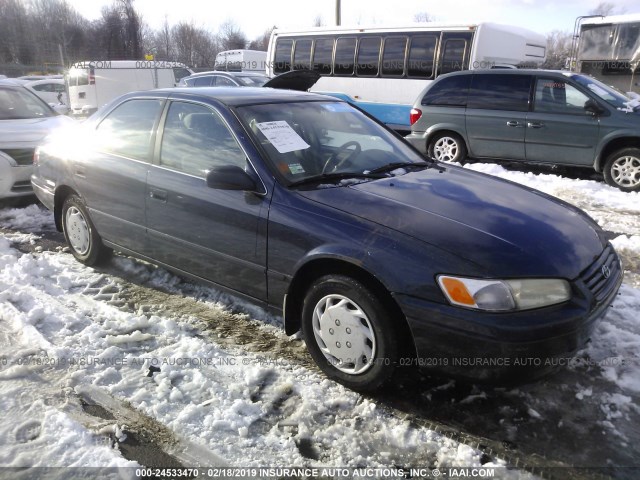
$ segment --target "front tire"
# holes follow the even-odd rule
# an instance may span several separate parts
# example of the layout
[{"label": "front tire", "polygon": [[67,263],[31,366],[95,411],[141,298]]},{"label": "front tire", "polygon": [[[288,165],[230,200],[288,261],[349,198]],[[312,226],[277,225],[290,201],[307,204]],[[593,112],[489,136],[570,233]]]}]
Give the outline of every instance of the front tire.
[{"label": "front tire", "polygon": [[608,158],[604,168],[604,176],[607,184],[627,192],[640,191],[640,149],[636,148],[627,148],[615,152]]},{"label": "front tire", "polygon": [[428,151],[429,156],[439,161],[446,162],[452,162],[463,163],[467,155],[466,147],[461,137],[456,134],[448,132],[444,132],[435,135],[429,142]]},{"label": "front tire", "polygon": [[315,362],[328,377],[354,390],[361,391],[370,391],[379,388],[393,375],[398,359],[397,335],[391,323],[391,318],[386,308],[370,290],[352,278],[341,275],[328,275],[320,278],[312,284],[307,293],[303,305],[302,332],[308,349]]},{"label": "front tire", "polygon": [[109,258],[111,250],[105,247],[90,218],[87,210],[80,198],[76,195],[71,195],[65,199],[62,210],[62,223],[65,239],[74,257],[83,264],[91,266],[101,263]]}]

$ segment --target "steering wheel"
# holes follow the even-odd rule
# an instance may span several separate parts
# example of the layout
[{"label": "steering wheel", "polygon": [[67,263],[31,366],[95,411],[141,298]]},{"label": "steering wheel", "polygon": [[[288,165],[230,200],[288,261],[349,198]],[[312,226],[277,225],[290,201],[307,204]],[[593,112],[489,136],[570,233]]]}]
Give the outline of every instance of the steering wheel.
[{"label": "steering wheel", "polygon": [[[356,141],[350,141],[345,143],[336,150],[329,158],[324,165],[321,173],[324,174],[332,163],[336,163],[333,167],[333,171],[337,170],[340,167],[348,161],[359,154],[362,150],[361,145]],[[340,159],[340,156],[344,153],[348,154],[344,158]],[[353,150],[348,149],[353,146],[356,148]]]}]

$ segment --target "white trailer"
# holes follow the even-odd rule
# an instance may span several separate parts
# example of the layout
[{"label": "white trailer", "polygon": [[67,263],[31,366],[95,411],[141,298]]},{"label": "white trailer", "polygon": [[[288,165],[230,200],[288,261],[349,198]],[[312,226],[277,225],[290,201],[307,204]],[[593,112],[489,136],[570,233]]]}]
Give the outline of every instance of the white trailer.
[{"label": "white trailer", "polygon": [[267,68],[266,60],[267,58],[267,52],[254,50],[240,49],[236,50],[229,50],[218,53],[215,60],[214,69],[221,71],[233,71],[256,72],[264,73]]},{"label": "white trailer", "polygon": [[76,116],[87,116],[116,97],[129,92],[176,86],[180,79],[194,73],[183,64],[175,62],[135,60],[119,61],[93,61],[76,62],[68,71],[66,77],[68,88],[71,113]]}]

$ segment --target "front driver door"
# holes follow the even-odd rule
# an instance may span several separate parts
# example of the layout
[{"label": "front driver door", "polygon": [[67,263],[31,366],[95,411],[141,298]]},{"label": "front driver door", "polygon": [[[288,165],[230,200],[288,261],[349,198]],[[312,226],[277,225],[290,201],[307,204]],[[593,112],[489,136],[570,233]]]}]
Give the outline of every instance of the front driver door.
[{"label": "front driver door", "polygon": [[167,264],[255,298],[266,300],[266,219],[268,212],[268,200],[265,195],[250,192],[212,189],[205,184],[206,172],[216,165],[238,165],[255,177],[260,189],[264,190],[260,181],[227,124],[216,110],[207,105],[182,101],[173,101],[166,111],[162,136],[158,141],[159,151],[148,175],[146,202],[148,232],[150,241],[150,256]]}]

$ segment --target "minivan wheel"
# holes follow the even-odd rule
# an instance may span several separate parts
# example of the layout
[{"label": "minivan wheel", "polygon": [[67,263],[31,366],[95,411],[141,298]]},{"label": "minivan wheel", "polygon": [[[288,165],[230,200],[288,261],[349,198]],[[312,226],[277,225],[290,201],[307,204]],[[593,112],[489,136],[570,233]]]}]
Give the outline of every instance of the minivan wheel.
[{"label": "minivan wheel", "polygon": [[364,285],[349,277],[341,275],[327,275],[316,280],[309,289],[304,299],[302,318],[302,330],[306,345],[314,361],[328,377],[354,390],[369,391],[381,387],[392,375],[398,361],[397,335],[391,325],[391,319],[384,305]]},{"label": "minivan wheel", "polygon": [[429,156],[443,162],[455,162],[462,163],[466,157],[467,154],[465,145],[462,139],[456,134],[446,132],[444,133],[437,134],[430,140],[428,151]]},{"label": "minivan wheel", "polygon": [[640,149],[636,148],[627,148],[618,151],[609,156],[604,168],[604,173],[605,181],[610,185],[624,191],[640,191]]},{"label": "minivan wheel", "polygon": [[97,232],[81,199],[76,195],[71,195],[65,199],[62,210],[62,223],[65,239],[70,248],[71,252],[76,259],[87,265],[95,265],[105,260],[109,257],[111,250],[104,246],[100,237]]}]

